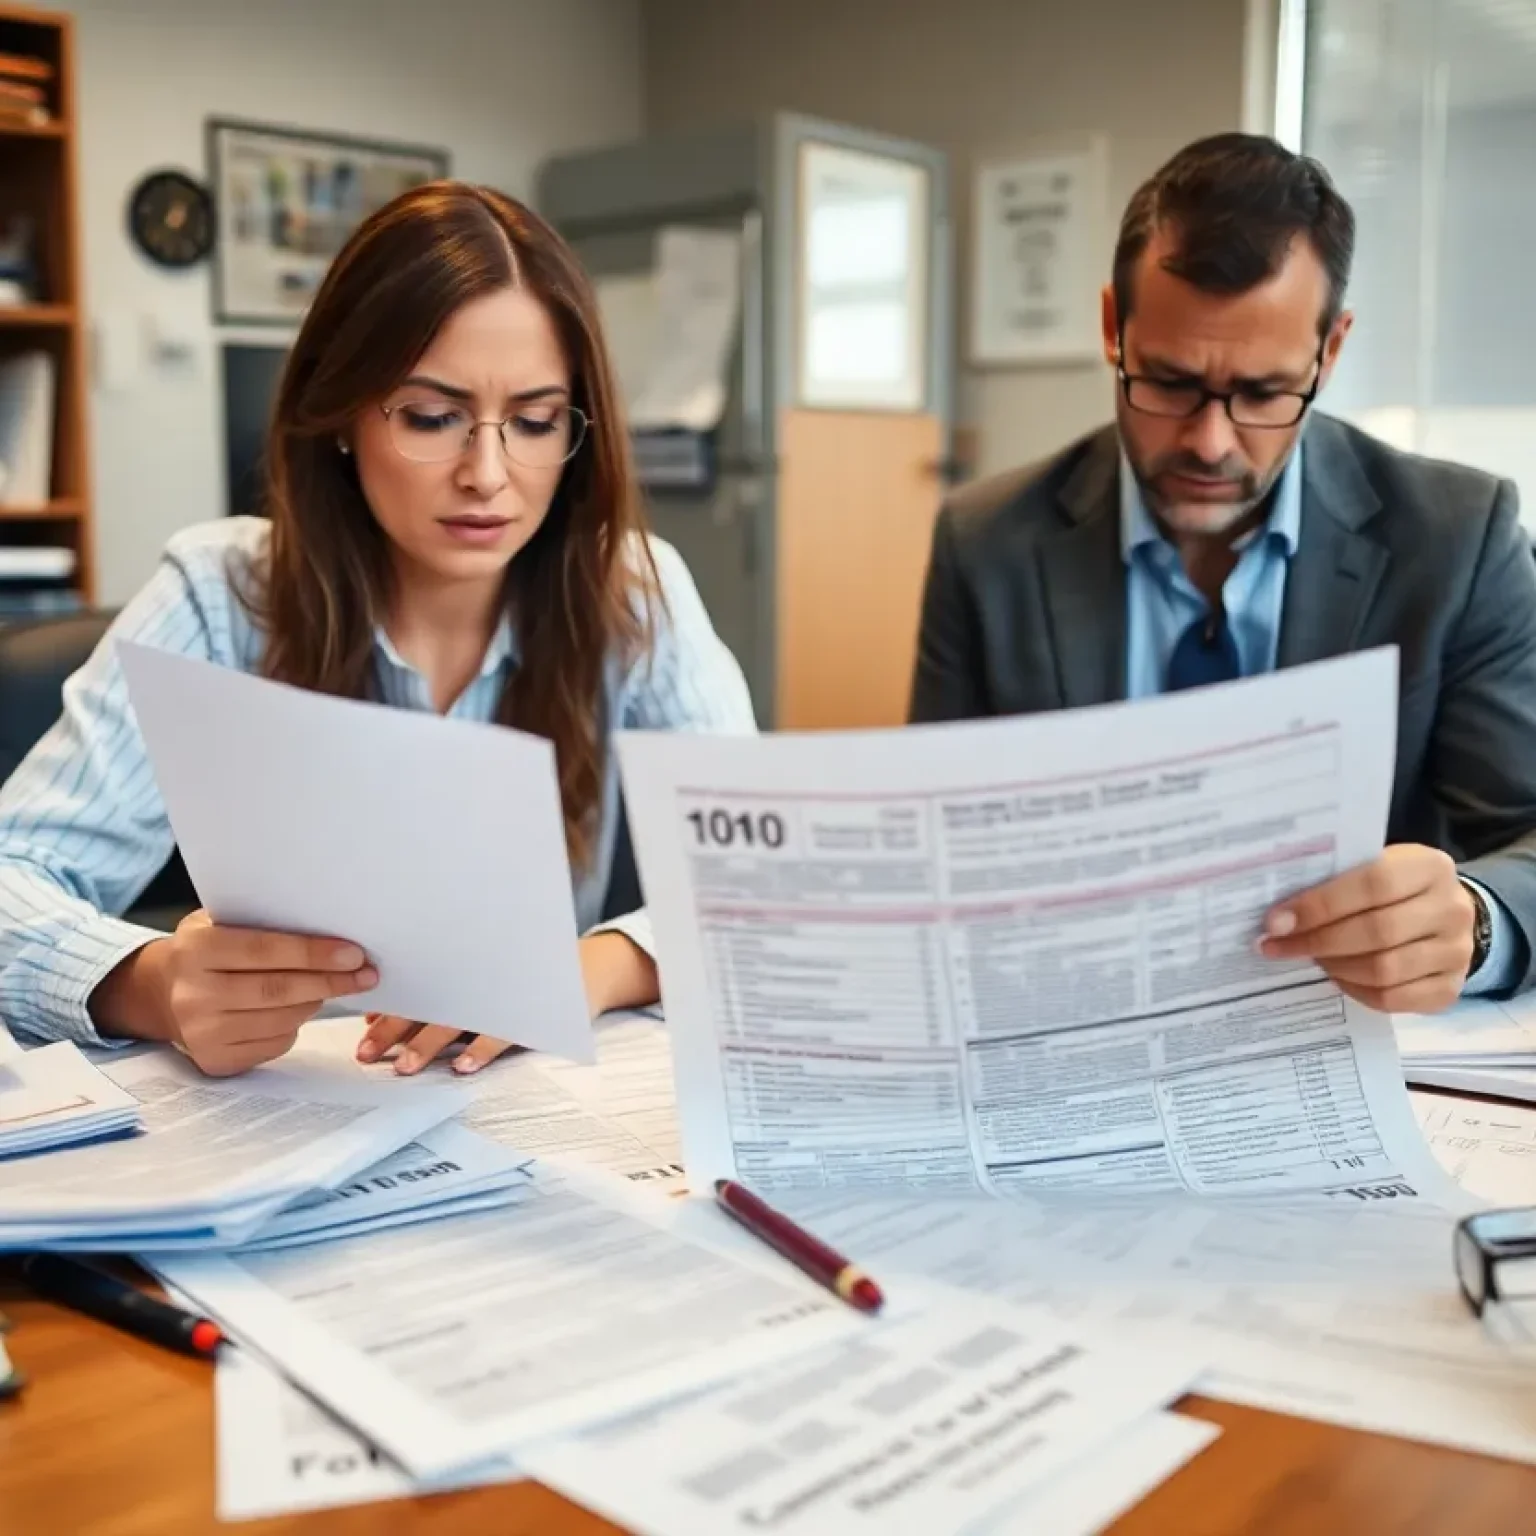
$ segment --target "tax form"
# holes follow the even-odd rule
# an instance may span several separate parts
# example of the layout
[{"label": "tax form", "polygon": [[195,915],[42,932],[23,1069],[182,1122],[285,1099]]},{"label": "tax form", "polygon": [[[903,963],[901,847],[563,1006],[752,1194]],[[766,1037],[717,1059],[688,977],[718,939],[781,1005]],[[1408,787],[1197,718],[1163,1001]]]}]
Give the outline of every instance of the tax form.
[{"label": "tax form", "polygon": [[265,1356],[415,1478],[437,1478],[515,1453],[528,1440],[569,1431],[860,1331],[861,1316],[787,1268],[744,1264],[670,1230],[672,1203],[535,1172],[531,1195],[513,1210],[472,1214],[299,1248],[249,1254],[140,1256],[170,1285],[194,1298],[239,1344]]},{"label": "tax form", "polygon": [[883,1188],[1004,1195],[1062,1189],[1230,1196],[1288,1194],[1347,1201],[1458,1199],[1413,1126],[1389,1019],[1352,1004],[1309,963],[1267,961],[1254,946],[1270,906],[1380,853],[1393,774],[1397,655],[1381,650],[1149,701],[1019,719],[882,732],[741,738],[625,733],[618,738],[628,811],[658,942],[690,1182],[736,1176],[763,1191]]},{"label": "tax form", "polygon": [[977,1527],[1007,1503],[1027,1498],[1044,1480],[1095,1453],[1112,1465],[1114,1443],[1187,1388],[1198,1358],[1120,1336],[1075,1336],[1035,1311],[975,1299],[891,1321],[856,1339],[719,1391],[526,1449],[520,1461],[525,1472],[642,1536],[779,1532],[786,1536],[936,1536]]}]

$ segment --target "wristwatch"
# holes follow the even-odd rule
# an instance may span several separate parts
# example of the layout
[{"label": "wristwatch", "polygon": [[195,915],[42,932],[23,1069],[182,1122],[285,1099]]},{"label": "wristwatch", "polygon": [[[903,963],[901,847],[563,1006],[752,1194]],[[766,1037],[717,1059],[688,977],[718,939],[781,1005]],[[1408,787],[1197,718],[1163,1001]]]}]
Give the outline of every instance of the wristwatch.
[{"label": "wristwatch", "polygon": [[1466,975],[1468,979],[1476,975],[1486,961],[1492,945],[1492,919],[1486,898],[1470,881],[1462,880],[1462,885],[1472,898],[1474,912],[1473,951]]}]

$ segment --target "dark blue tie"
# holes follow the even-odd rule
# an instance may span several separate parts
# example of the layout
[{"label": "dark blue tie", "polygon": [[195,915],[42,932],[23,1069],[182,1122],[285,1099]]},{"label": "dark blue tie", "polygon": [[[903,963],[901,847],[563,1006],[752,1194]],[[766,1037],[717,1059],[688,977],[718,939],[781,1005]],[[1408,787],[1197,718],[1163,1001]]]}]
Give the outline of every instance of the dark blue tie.
[{"label": "dark blue tie", "polygon": [[1233,680],[1242,674],[1236,645],[1224,612],[1213,611],[1193,621],[1180,636],[1169,662],[1165,689],[1170,692]]}]

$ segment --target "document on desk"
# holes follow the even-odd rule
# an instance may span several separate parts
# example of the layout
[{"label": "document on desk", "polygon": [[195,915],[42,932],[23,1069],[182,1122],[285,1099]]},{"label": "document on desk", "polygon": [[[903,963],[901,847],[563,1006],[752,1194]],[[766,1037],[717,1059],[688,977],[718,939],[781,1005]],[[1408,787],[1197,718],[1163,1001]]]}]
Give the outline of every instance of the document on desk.
[{"label": "document on desk", "polygon": [[1254,946],[1270,906],[1380,853],[1394,766],[1396,652],[1377,651],[1150,701],[1034,717],[889,732],[739,738],[625,732],[619,741],[628,812],[659,945],[689,1178],[739,1177],[765,1191],[824,1186],[1011,1192],[1067,1187],[1374,1198],[1456,1197],[1413,1126],[1389,1020],[1350,1003],[1309,964],[1266,961]]},{"label": "document on desk", "polygon": [[63,1041],[25,1051],[17,1049],[13,1057],[0,1056],[0,1158],[124,1134],[139,1126],[139,1103],[91,1063],[73,1042]]},{"label": "document on desk", "polygon": [[907,1298],[912,1281],[941,1283],[1047,1310],[1064,1326],[1092,1337],[1098,1328],[1125,1329],[1199,1350],[1210,1364],[1197,1389],[1214,1397],[1509,1458],[1536,1462],[1536,1404],[1528,1361],[1516,1361],[1483,1334],[1456,1292],[1451,1264],[1450,1217],[1422,1202],[1398,1202],[1394,1217],[1368,1207],[1184,1201],[1174,1209],[1158,1199],[1108,1203],[1090,1196],[1013,1201],[931,1200],[824,1192],[789,1197],[790,1210],[823,1239],[860,1258],[897,1302]]},{"label": "document on desk", "polygon": [[1520,1104],[1473,1102],[1437,1093],[1410,1092],[1418,1123],[1433,1152],[1456,1181],[1475,1195],[1494,1204],[1507,1206],[1536,1205],[1536,1109]]},{"label": "document on desk", "polygon": [[244,1253],[350,1236],[420,1220],[439,1219],[465,1210],[484,1209],[520,1203],[531,1191],[531,1160],[510,1151],[454,1122],[440,1125],[346,1181],[312,1191],[274,1215],[240,1245]]},{"label": "document on desk", "polygon": [[236,1243],[317,1185],[344,1181],[462,1109],[466,1096],[451,1083],[419,1084],[420,1095],[393,1095],[363,1081],[348,1084],[274,1063],[232,1080],[212,1080],[167,1048],[103,1066],[104,1075],[135,1100],[144,1131],[137,1136],[61,1149],[42,1156],[0,1163],[0,1246],[120,1251],[150,1243],[189,1242],[201,1246]]},{"label": "document on desk", "polygon": [[589,1016],[578,961],[576,922],[552,747],[547,740],[508,729],[316,694],[150,648],[122,643],[117,652],[180,850],[204,905],[221,923],[339,937],[360,945],[378,967],[379,984],[355,1005],[474,1031],[581,1060],[593,1059]]},{"label": "document on desk", "polygon": [[535,1170],[535,1194],[512,1213],[494,1211],[274,1253],[149,1257],[146,1261],[169,1283],[192,1296],[242,1344],[267,1358],[415,1477],[434,1477],[516,1452],[528,1439],[565,1432],[867,1328],[864,1318],[796,1275],[738,1263],[669,1231],[671,1202],[646,1200],[624,1189],[597,1192]]},{"label": "document on desk", "polygon": [[224,1350],[217,1365],[215,1396],[217,1439],[217,1510],[220,1521],[251,1519],[407,1497],[494,1482],[516,1481],[522,1474],[509,1462],[479,1469],[469,1475],[428,1484],[415,1481],[380,1452],[288,1382],[261,1359],[237,1350]]},{"label": "document on desk", "polygon": [[1526,995],[1507,1000],[1469,999],[1438,1015],[1395,1015],[1393,1021],[1402,1057],[1406,1066],[1536,1067],[1536,1002]]},{"label": "document on desk", "polygon": [[[648,1013],[626,1012],[604,1016],[595,1023],[596,1064],[575,1063],[537,1053],[508,1053],[462,1081],[472,1097],[460,1120],[465,1127],[523,1156],[604,1169],[635,1184],[669,1190],[682,1185],[683,1177],[669,1043],[665,1023]],[[364,1026],[360,1018],[317,1021],[304,1029],[293,1058],[342,1075],[409,1088],[421,1078],[400,1079],[389,1060],[365,1067],[356,1062],[355,1051]]]},{"label": "document on desk", "polygon": [[789,1536],[848,1536],[852,1532],[917,1533],[963,1532],[1096,1447],[1104,1447],[1187,1389],[1199,1357],[1140,1344],[1129,1337],[1079,1337],[1024,1309],[973,1299],[885,1323],[864,1336],[717,1392],[558,1441],[526,1447],[519,1460],[525,1472],[641,1536],[773,1531]]}]

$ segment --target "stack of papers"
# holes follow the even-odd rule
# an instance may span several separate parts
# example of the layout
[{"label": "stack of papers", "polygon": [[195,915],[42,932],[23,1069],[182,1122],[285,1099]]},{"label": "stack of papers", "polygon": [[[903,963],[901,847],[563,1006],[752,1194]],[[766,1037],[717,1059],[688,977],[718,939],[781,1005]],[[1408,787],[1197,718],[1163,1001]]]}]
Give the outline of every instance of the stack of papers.
[{"label": "stack of papers", "polygon": [[278,1213],[240,1246],[244,1253],[299,1246],[448,1216],[520,1203],[532,1193],[532,1162],[458,1125],[450,1123],[437,1127],[343,1184],[315,1190]]},{"label": "stack of papers", "polygon": [[1469,1000],[1438,1016],[1398,1015],[1393,1020],[1406,1079],[1411,1084],[1536,1102],[1536,999],[1526,996],[1505,1001]]},{"label": "stack of papers", "polygon": [[9,1036],[0,1031],[0,1150],[0,1158],[120,1135],[136,1129],[140,1118],[138,1101],[87,1061],[72,1042],[61,1042],[28,1051],[9,1046]]},{"label": "stack of papers", "polygon": [[405,1096],[364,1081],[346,1082],[279,1063],[232,1080],[210,1080],[173,1052],[154,1051],[109,1064],[102,1071],[141,1118],[142,1134],[0,1162],[0,1248],[113,1252],[163,1245],[227,1246],[248,1240],[277,1214],[320,1187],[335,1188],[440,1124],[462,1108],[466,1097],[451,1084],[419,1083],[416,1092]]}]

